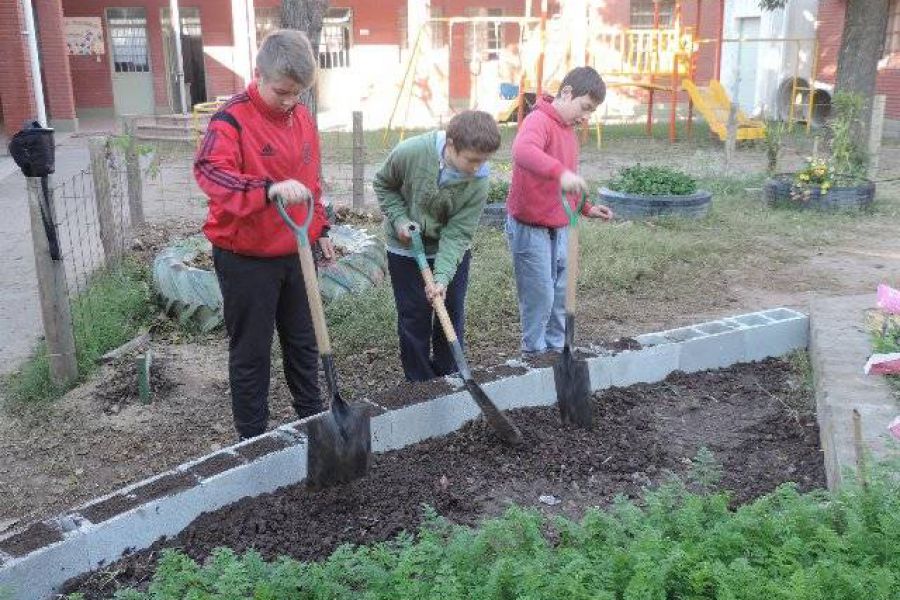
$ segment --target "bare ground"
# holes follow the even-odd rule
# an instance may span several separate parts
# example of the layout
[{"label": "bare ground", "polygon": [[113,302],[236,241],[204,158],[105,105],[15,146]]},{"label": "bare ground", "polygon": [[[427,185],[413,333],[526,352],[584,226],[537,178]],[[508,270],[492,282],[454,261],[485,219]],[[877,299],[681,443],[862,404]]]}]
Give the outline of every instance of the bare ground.
[{"label": "bare ground", "polygon": [[[116,365],[104,367],[86,383],[51,406],[7,406],[0,416],[0,533],[32,520],[55,514],[97,496],[233,442],[226,369],[227,346],[221,335],[185,341],[170,332],[154,337],[153,348],[159,360],[154,383],[161,391],[153,403],[142,405]],[[791,251],[784,263],[750,259],[697,281],[675,272],[650,286],[597,298],[582,298],[579,313],[581,340],[610,339],[773,306],[805,307],[813,296],[872,292],[879,281],[900,276],[900,250],[896,221],[873,222],[867,229],[843,235],[839,242],[820,248],[792,248],[781,239],[759,240],[763,243],[786,245]],[[359,394],[375,393],[400,381],[398,356],[369,353],[338,364],[345,386]],[[596,168],[601,177],[618,163],[629,163],[638,159],[688,165],[714,170],[711,150],[686,149],[674,155],[667,145],[633,143],[603,152]],[[496,365],[517,354],[517,327],[511,326],[501,338],[470,348],[470,363]],[[279,368],[273,368],[272,427],[294,418]],[[878,177],[893,177],[900,166],[900,146],[885,148]],[[879,183],[880,198],[900,198],[898,182]],[[758,171],[758,152],[741,157],[748,171]],[[602,158],[609,152],[617,152],[613,158]]]}]

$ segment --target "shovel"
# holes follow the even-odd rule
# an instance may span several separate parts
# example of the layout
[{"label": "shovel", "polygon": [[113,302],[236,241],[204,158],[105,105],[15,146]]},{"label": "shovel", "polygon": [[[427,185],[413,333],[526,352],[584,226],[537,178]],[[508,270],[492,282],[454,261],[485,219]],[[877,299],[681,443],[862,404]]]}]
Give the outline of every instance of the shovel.
[{"label": "shovel", "polygon": [[[515,424],[505,417],[480,386],[474,380],[452,323],[441,298],[436,298],[432,303],[441,325],[446,339],[449,344],[459,372],[463,379],[465,387],[479,407],[489,424],[496,432],[504,443],[511,445],[519,445],[522,441],[522,436]],[[410,225],[409,230],[412,240],[413,252],[426,286],[433,284],[433,275],[427,261],[420,233],[415,225]]]},{"label": "shovel", "polygon": [[275,204],[281,216],[294,232],[297,239],[300,262],[312,318],[316,341],[326,379],[327,392],[330,400],[330,410],[310,419],[306,425],[308,439],[307,484],[314,489],[349,481],[367,474],[371,454],[370,416],[358,406],[352,406],[342,399],[339,392],[330,339],[327,329],[317,275],[309,241],[308,230],[313,214],[312,198],[307,199],[307,214],[302,226],[294,222],[288,214],[281,199],[277,197]]},{"label": "shovel", "polygon": [[565,338],[563,351],[558,361],[553,368],[558,405],[563,423],[574,425],[586,429],[592,428],[592,412],[590,379],[588,366],[585,360],[575,358],[573,351],[576,303],[576,286],[579,263],[578,218],[586,200],[584,193],[577,208],[573,210],[563,192],[562,202],[569,219],[569,226],[567,234],[567,276],[565,300]]}]

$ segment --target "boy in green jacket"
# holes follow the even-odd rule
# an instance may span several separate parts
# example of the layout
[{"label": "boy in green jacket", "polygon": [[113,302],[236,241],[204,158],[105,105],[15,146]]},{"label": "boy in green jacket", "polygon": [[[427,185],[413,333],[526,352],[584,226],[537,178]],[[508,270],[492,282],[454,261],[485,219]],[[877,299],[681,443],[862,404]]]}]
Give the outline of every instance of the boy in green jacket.
[{"label": "boy in green jacket", "polygon": [[[489,169],[486,161],[500,146],[500,133],[494,118],[484,111],[462,111],[452,118],[445,131],[434,131],[407,139],[394,148],[374,178],[373,185],[385,220],[388,264],[398,315],[398,333],[402,366],[408,381],[424,381],[455,372],[455,364],[448,344],[436,319],[431,303],[438,297],[444,300],[458,337],[462,344],[464,329],[464,304],[470,260],[470,244],[487,199]],[[421,233],[429,263],[434,273],[434,284],[426,288],[410,248],[410,225],[416,226]]]}]

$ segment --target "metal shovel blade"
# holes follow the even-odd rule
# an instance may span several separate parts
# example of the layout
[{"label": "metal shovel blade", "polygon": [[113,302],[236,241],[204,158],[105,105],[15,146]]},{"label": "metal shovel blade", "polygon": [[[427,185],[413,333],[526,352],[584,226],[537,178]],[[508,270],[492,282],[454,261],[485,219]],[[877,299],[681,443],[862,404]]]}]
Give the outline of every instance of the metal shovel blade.
[{"label": "metal shovel blade", "polygon": [[558,362],[553,366],[558,405],[563,423],[573,425],[587,429],[592,428],[592,412],[590,377],[587,363],[582,359],[576,359],[568,346],[565,346]]},{"label": "metal shovel blade", "polygon": [[482,388],[472,379],[464,380],[465,386],[485,417],[487,421],[504,443],[513,446],[519,445],[522,441],[522,435],[518,428],[507,418],[503,415],[495,404],[490,399]]},{"label": "metal shovel blade", "polygon": [[[370,465],[371,447],[370,416],[366,410],[357,405],[351,405],[344,401],[337,392],[335,387],[329,385],[331,396],[331,410],[324,412],[306,423],[306,432],[308,437],[307,484],[310,488],[317,489],[346,482],[365,476]],[[334,381],[333,365],[323,357],[325,365],[326,379],[330,382]]]}]

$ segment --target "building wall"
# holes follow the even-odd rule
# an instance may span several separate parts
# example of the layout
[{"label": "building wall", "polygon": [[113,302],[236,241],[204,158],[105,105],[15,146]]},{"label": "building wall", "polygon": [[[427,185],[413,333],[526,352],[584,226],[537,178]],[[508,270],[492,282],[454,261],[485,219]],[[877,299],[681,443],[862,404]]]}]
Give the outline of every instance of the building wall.
[{"label": "building wall", "polygon": [[33,4],[37,12],[43,87],[48,118],[54,126],[69,129],[74,128],[75,111],[72,81],[66,50],[63,26],[61,0],[34,0]]},{"label": "building wall", "polygon": [[[836,74],[838,57],[843,28],[846,3],[842,0],[820,0],[819,13],[819,27],[818,34],[820,54],[819,65],[819,79],[834,84]],[[900,55],[895,54],[881,61],[877,81],[877,93],[886,95],[886,118],[894,120],[900,120]]]},{"label": "building wall", "polygon": [[[241,78],[234,73],[232,20],[230,3],[219,0],[180,0],[180,7],[195,7],[199,9],[202,35],[205,48],[204,57],[207,93],[209,97],[232,93],[242,85]],[[109,43],[108,33],[105,20],[105,7],[118,7],[124,4],[107,0],[63,0],[64,16],[98,16],[103,18],[104,37],[107,46],[106,53],[98,56],[68,56],[72,75],[76,108],[82,109],[111,109],[113,105]],[[168,0],[143,0],[125,3],[130,6],[142,6],[146,8],[150,67],[153,77],[154,99],[156,106],[163,109],[169,106],[167,75],[162,36],[161,9],[169,5]]]},{"label": "building wall", "polygon": [[21,129],[23,122],[35,116],[35,107],[26,40],[22,33],[25,27],[20,2],[0,2],[0,47],[4,56],[0,62],[0,103],[2,103],[5,134],[10,135]]}]

